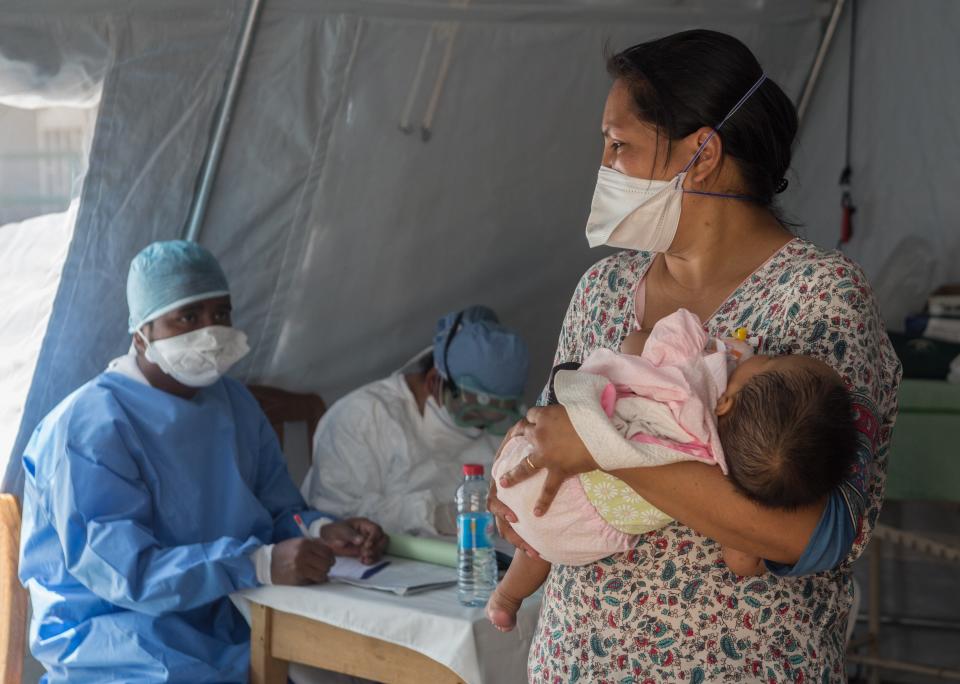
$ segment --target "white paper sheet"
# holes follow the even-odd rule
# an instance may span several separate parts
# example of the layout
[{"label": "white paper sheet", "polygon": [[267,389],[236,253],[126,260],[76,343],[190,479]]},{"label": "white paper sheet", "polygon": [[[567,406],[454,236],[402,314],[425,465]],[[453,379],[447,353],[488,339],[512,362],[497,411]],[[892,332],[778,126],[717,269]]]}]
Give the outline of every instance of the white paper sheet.
[{"label": "white paper sheet", "polygon": [[[374,574],[363,577],[364,571],[369,572],[370,568],[353,559],[338,558],[330,573],[331,580],[363,588],[390,592],[402,596],[454,585],[457,580],[457,571],[451,568],[387,555],[385,565]],[[352,566],[337,570],[344,560],[352,561]]]},{"label": "white paper sheet", "polygon": [[331,579],[344,580],[356,580],[363,581],[372,577],[390,564],[388,559],[372,565],[365,565],[356,559],[347,557],[338,557],[335,563],[328,574]]}]

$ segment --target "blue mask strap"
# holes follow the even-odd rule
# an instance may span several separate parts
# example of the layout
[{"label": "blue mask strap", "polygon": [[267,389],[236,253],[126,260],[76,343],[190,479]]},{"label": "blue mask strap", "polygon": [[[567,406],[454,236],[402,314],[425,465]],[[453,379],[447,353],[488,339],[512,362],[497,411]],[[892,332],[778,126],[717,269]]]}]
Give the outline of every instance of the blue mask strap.
[{"label": "blue mask strap", "polygon": [[751,201],[755,201],[757,199],[749,195],[722,193],[718,193],[702,191],[689,190],[683,189],[684,194],[691,194],[700,195],[723,198]]},{"label": "blue mask strap", "polygon": [[[719,130],[742,106],[759,88],[767,78],[765,72],[739,100],[731,109],[723,119],[715,126],[688,163],[683,169],[681,173],[687,172],[697,159],[706,145]],[[751,199],[745,196],[735,195],[724,195],[715,193],[697,192],[695,194],[713,195],[715,196]]]}]

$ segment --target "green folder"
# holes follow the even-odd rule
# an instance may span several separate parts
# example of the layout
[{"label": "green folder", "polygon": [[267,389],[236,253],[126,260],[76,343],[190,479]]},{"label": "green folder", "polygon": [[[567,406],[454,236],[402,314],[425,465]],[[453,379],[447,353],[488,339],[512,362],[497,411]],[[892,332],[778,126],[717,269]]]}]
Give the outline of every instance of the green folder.
[{"label": "green folder", "polygon": [[457,545],[452,541],[399,534],[391,534],[387,554],[453,568],[457,568]]}]

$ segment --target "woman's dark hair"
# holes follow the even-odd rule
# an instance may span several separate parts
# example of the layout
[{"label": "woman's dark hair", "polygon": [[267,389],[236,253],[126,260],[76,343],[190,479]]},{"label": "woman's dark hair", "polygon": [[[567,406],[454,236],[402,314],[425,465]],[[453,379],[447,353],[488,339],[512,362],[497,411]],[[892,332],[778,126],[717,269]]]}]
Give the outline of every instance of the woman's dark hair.
[{"label": "woman's dark hair", "polygon": [[[671,140],[682,138],[705,126],[716,127],[738,101],[764,73],[753,53],[738,39],[720,32],[699,29],[677,33],[655,40],[639,44],[608,57],[607,69],[612,78],[624,80],[629,87],[639,118],[655,126],[659,135],[664,134]],[[725,154],[736,160],[746,186],[746,194],[765,207],[772,207],[774,193],[784,190],[783,180],[791,161],[791,149],[798,127],[795,106],[778,85],[768,77],[759,88],[723,126],[719,133]]]}]

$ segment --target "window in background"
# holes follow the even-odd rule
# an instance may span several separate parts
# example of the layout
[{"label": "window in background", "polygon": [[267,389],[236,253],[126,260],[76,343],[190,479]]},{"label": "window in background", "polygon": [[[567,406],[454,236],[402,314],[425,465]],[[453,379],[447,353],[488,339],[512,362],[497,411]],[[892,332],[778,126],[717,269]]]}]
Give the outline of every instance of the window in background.
[{"label": "window in background", "polygon": [[99,98],[93,106],[31,109],[0,105],[0,475],[4,472],[15,440],[72,236],[94,131]]},{"label": "window in background", "polygon": [[96,118],[97,107],[74,108],[64,107],[37,109],[24,109],[0,105],[0,225],[6,224],[45,214],[65,211],[73,198],[79,196],[79,184],[85,172]]}]

